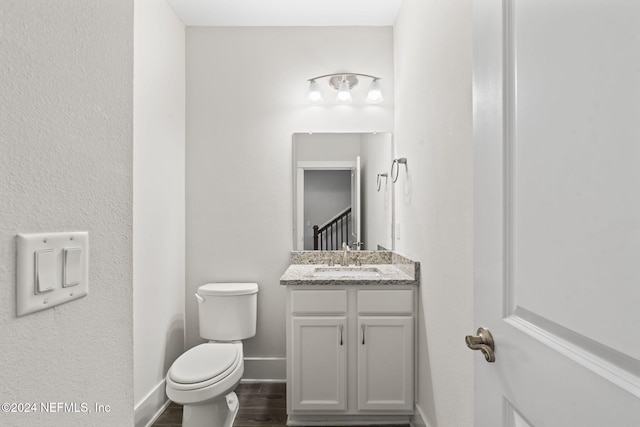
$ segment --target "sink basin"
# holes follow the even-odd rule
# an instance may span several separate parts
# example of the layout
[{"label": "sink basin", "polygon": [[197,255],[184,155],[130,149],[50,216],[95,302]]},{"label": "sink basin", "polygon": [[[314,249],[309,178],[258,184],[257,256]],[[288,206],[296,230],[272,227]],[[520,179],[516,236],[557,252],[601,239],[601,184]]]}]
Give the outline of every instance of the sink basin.
[{"label": "sink basin", "polygon": [[334,277],[338,278],[347,277],[377,277],[381,274],[378,269],[374,267],[319,267],[314,269],[313,276],[316,277]]}]

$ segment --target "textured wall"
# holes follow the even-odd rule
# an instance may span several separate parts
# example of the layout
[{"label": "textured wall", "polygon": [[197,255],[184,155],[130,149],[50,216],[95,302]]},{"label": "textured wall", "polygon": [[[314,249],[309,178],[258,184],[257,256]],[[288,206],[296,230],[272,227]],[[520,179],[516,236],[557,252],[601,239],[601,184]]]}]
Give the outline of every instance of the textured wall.
[{"label": "textured wall", "polygon": [[134,292],[133,298],[134,328],[134,399],[137,425],[145,425],[153,416],[167,399],[164,389],[164,378],[171,364],[184,350],[185,217],[185,27],[164,0],[135,0],[134,89],[134,192],[133,230]]},{"label": "textured wall", "polygon": [[[288,265],[292,241],[292,134],[296,132],[352,132],[391,131],[393,124],[393,41],[391,28],[214,28],[188,27],[187,32],[187,261],[186,314],[187,348],[199,343],[196,301],[193,295],[198,286],[209,281],[254,281],[259,283],[257,336],[245,342],[245,355],[252,357],[285,357],[285,293],[278,280]],[[308,79],[319,75],[347,70],[381,76],[386,101],[379,105],[334,105],[330,99],[323,105],[309,105],[307,99]],[[359,86],[366,96],[367,81]]]},{"label": "textured wall", "polygon": [[[110,406],[110,412],[0,413],[0,426],[100,426],[129,425],[133,424],[132,309],[132,109],[133,9],[131,0],[113,0],[106,2],[76,0],[44,1],[3,0],[0,4],[2,20],[0,86],[0,402],[55,402]],[[20,318],[15,317],[15,237],[17,233],[71,230],[88,231],[90,236],[89,293],[88,297]]]},{"label": "textured wall", "polygon": [[472,244],[473,240],[472,123],[471,71],[472,48],[472,7],[470,1],[404,0],[394,28],[395,79],[395,138],[397,155],[408,159],[408,174],[403,169],[396,184],[396,212],[400,227],[400,239],[396,241],[396,249],[402,254],[421,262],[420,312],[419,323],[418,405],[430,427],[467,427],[473,425],[473,353],[464,346],[464,336],[473,330],[473,267]]}]

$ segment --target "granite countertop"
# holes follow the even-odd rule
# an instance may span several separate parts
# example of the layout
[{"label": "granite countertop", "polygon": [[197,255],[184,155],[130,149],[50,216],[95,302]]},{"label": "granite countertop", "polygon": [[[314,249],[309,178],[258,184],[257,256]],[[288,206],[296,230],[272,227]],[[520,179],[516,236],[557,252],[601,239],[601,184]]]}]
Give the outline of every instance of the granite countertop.
[{"label": "granite countertop", "polygon": [[[350,266],[343,266],[339,264],[342,255],[342,251],[294,251],[292,255],[291,264],[280,279],[280,285],[419,285],[419,264],[389,251],[354,251],[350,253]],[[358,274],[363,271],[375,271],[376,276],[363,276]],[[325,275],[320,276],[316,273],[319,268]],[[334,270],[340,272],[339,276],[331,275]],[[357,262],[361,262],[359,266],[353,265]],[[349,271],[355,271],[352,276]],[[328,265],[331,261],[335,265]]]}]

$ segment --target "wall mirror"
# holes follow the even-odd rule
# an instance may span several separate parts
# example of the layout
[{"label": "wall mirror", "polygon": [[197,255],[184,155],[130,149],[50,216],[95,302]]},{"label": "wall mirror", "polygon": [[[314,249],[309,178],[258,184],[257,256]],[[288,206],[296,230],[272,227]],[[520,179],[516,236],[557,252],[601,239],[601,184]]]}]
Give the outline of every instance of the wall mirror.
[{"label": "wall mirror", "polygon": [[393,250],[392,226],[393,222],[393,189],[389,175],[393,152],[392,133],[299,133],[293,135],[293,215],[294,221],[293,250],[340,250],[344,241],[354,250]]}]

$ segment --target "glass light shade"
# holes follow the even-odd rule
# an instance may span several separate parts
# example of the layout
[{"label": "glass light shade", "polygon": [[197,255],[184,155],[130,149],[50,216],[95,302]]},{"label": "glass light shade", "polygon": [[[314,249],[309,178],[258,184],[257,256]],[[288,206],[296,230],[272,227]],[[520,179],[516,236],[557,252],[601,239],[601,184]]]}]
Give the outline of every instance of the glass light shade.
[{"label": "glass light shade", "polygon": [[352,99],[350,91],[349,84],[346,80],[347,79],[343,79],[339,85],[336,100],[341,103],[349,103],[353,100]]},{"label": "glass light shade", "polygon": [[382,93],[380,83],[378,79],[374,79],[371,83],[368,94],[367,98],[367,102],[372,103],[380,103],[384,100]]},{"label": "glass light shade", "polygon": [[308,96],[309,101],[315,104],[318,104],[323,102],[323,98],[321,92],[320,92],[318,83],[314,80],[313,79],[310,83],[309,89]]}]

